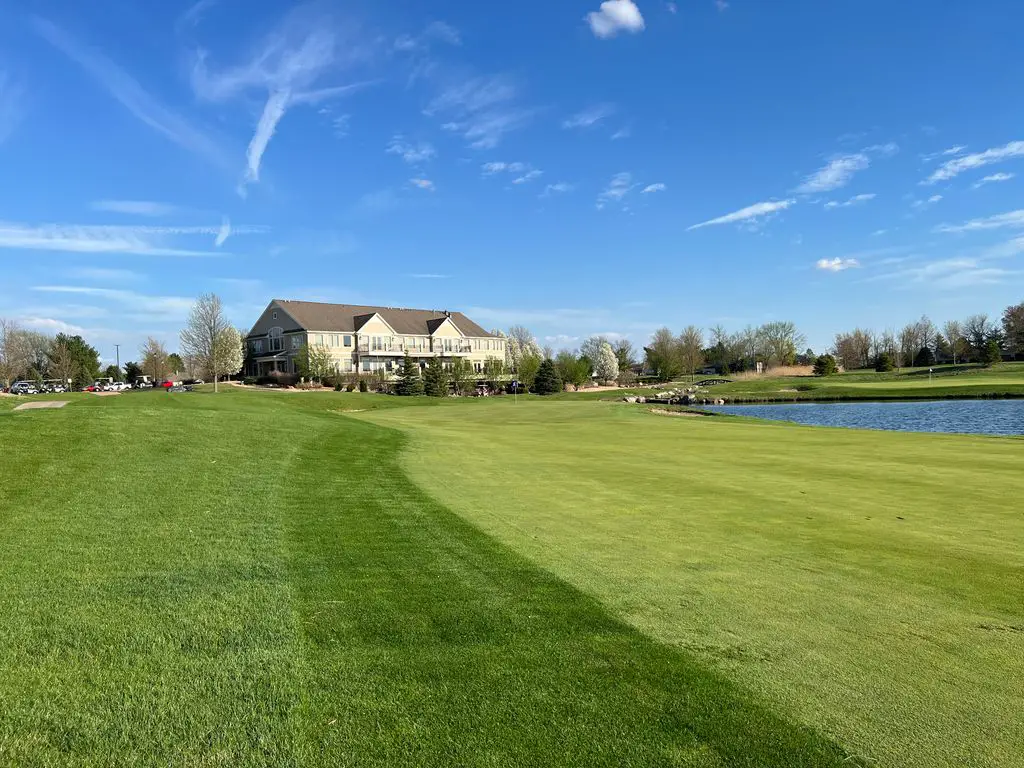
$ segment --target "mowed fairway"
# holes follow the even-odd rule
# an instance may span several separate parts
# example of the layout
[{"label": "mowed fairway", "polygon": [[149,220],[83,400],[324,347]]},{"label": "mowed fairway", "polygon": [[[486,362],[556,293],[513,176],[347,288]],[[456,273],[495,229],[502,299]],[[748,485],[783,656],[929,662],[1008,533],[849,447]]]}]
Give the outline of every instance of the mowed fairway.
[{"label": "mowed fairway", "polygon": [[[0,689],[0,766],[26,766],[820,766],[857,764],[841,746],[786,715],[685,648],[666,646],[553,574],[549,557],[540,566],[464,521],[409,480],[398,461],[407,436],[342,413],[346,409],[403,405],[398,399],[326,394],[301,395],[232,391],[216,395],[145,392],[104,399],[73,395],[65,409],[12,412],[15,400],[0,398]],[[465,401],[415,410],[485,424],[493,437],[478,469],[486,473],[503,451],[501,433],[510,418],[530,413],[534,429],[548,412],[544,404],[502,409]],[[526,482],[552,483],[562,464],[554,464]],[[521,514],[511,491],[504,491],[509,516]],[[593,414],[614,413],[595,403]]]},{"label": "mowed fairway", "polygon": [[658,417],[639,407],[605,403],[501,401],[468,408],[400,409],[359,416],[406,431],[411,440],[401,463],[420,486],[485,532],[589,595],[644,634],[694,657],[754,693],[780,715],[808,725],[872,764],[899,766],[1024,766],[1024,440],[819,429],[735,419]]}]

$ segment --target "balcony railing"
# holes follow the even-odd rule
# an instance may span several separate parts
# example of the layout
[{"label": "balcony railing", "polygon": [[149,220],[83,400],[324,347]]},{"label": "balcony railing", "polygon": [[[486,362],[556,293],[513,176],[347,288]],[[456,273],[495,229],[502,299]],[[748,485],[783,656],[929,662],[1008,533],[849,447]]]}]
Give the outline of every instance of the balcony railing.
[{"label": "balcony railing", "polygon": [[457,346],[447,350],[439,348],[433,349],[396,344],[385,348],[374,348],[366,344],[361,344],[356,347],[358,354],[388,356],[401,356],[407,352],[412,356],[422,356],[429,357],[471,353],[474,349],[469,345]]}]

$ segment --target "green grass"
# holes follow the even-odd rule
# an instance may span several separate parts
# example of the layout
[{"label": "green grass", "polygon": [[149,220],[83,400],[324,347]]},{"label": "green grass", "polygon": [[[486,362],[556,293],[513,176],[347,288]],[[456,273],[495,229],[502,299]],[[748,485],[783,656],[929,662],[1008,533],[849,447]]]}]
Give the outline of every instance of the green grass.
[{"label": "green grass", "polygon": [[[72,395],[62,410],[13,412],[14,400],[0,397],[0,678],[0,766],[839,766],[859,762],[847,750],[689,649],[661,641],[626,614],[605,605],[601,589],[582,589],[557,575],[550,562],[488,534],[413,483],[399,459],[417,443],[402,431],[363,420],[393,410],[486,424],[491,459],[504,454],[503,431],[513,434],[526,413],[534,424],[552,404],[466,401],[429,408],[397,408],[403,401],[375,396],[228,391],[218,395],[145,392],[106,398]],[[578,406],[614,416],[605,428],[617,429],[616,412],[594,404]],[[514,513],[514,487],[502,491]]]},{"label": "green grass", "polygon": [[1024,515],[1024,439],[818,429],[744,420],[658,417],[634,406],[581,402],[492,403],[466,409],[403,409],[358,416],[411,435],[402,466],[424,489],[489,535],[579,589],[637,630],[697,660],[750,691],[774,710],[825,735],[853,754],[892,766],[1024,766],[1024,735],[1020,681],[1024,679]]}]

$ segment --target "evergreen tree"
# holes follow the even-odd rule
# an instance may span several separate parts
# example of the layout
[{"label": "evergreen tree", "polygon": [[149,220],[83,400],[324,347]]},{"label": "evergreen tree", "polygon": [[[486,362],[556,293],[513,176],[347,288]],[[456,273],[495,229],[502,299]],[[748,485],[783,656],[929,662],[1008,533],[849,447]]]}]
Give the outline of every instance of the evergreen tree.
[{"label": "evergreen tree", "polygon": [[418,367],[408,354],[407,352],[404,357],[397,382],[395,386],[395,394],[401,396],[410,396],[421,395],[424,391],[423,382],[420,377]]},{"label": "evergreen tree", "polygon": [[813,371],[816,376],[829,376],[838,373],[838,366],[834,357],[829,354],[824,354],[817,357],[814,362]]},{"label": "evergreen tree", "polygon": [[876,358],[875,370],[878,372],[889,372],[893,371],[895,367],[891,353],[883,352]]},{"label": "evergreen tree", "polygon": [[563,390],[562,382],[557,373],[554,363],[550,359],[546,359],[540,365],[533,383],[533,392],[539,395],[555,394]]},{"label": "evergreen tree", "polygon": [[989,340],[983,350],[982,361],[986,366],[990,366],[1002,361],[1002,351],[999,342],[994,338]]},{"label": "evergreen tree", "polygon": [[429,359],[424,375],[424,382],[425,394],[432,397],[445,397],[448,393],[448,377],[441,360],[437,357]]}]

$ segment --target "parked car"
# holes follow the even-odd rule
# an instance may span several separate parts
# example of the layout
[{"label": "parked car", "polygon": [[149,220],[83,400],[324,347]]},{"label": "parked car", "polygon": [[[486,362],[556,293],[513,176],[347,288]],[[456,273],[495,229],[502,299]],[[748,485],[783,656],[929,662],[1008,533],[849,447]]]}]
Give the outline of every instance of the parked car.
[{"label": "parked car", "polygon": [[35,383],[26,381],[20,381],[14,383],[11,387],[10,392],[11,394],[22,395],[31,395],[38,394],[39,391]]}]

